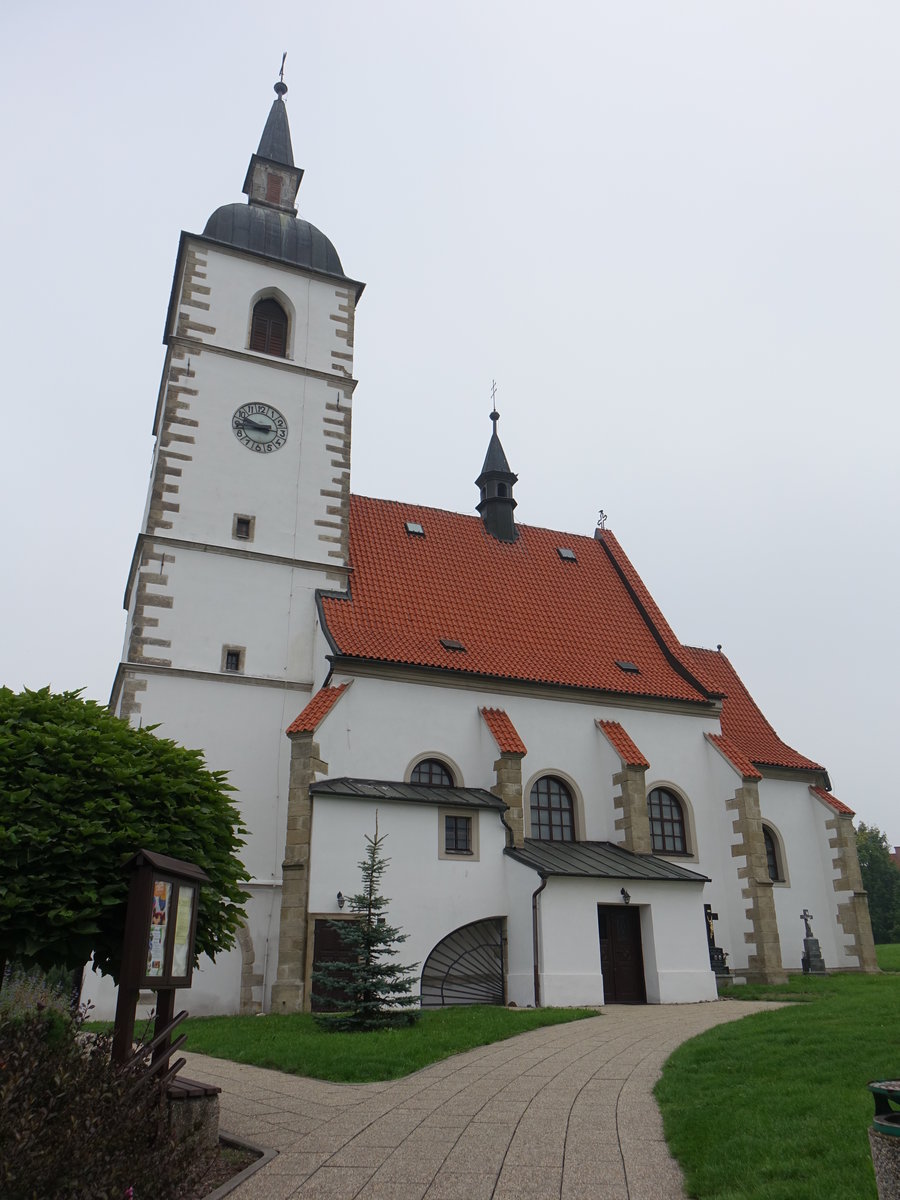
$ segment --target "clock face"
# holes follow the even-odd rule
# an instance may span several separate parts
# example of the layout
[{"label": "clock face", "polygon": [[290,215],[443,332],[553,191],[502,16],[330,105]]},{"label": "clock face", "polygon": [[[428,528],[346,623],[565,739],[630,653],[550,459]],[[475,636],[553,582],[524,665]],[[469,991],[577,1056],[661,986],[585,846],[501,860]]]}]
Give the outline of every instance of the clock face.
[{"label": "clock face", "polygon": [[240,406],[235,412],[232,419],[232,429],[238,440],[249,450],[261,453],[271,453],[281,448],[287,440],[288,428],[286,420],[278,410],[268,405],[256,401]]}]

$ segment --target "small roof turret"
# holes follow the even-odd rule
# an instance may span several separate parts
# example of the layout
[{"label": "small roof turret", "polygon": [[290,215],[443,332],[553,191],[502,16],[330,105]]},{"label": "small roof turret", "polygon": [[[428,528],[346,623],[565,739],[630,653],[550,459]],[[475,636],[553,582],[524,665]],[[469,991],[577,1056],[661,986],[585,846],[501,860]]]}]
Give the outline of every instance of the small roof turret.
[{"label": "small roof turret", "polygon": [[495,408],[490,415],[493,426],[492,432],[481,473],[475,482],[480,490],[480,499],[477,508],[487,532],[500,541],[514,542],[518,537],[513,514],[517,504],[513,496],[513,487],[519,478],[511,470],[497,432],[499,413]]}]

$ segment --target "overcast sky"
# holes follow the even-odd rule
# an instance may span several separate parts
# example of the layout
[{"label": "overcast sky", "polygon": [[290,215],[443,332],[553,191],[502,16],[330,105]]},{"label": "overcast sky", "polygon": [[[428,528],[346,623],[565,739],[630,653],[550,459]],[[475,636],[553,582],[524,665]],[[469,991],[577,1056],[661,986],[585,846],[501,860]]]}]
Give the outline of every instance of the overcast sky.
[{"label": "overcast sky", "polygon": [[0,327],[4,386],[2,454],[4,585],[0,591],[2,681],[13,687],[79,688],[106,702],[125,634],[122,595],[147,488],[163,324],[180,229],[200,232],[213,208],[241,198],[241,182],[265,121],[283,48],[295,158],[305,170],[299,210],[334,241],[348,274],[368,284],[358,311],[352,485],[355,492],[471,512],[489,432],[490,379],[497,378],[502,440],[518,482],[519,521],[590,534],[600,507],[682,641],[724,649],[782,738],[829,767],[836,794],[900,845],[900,807],[884,763],[897,744],[898,714],[898,317],[900,313],[900,71],[900,7],[895,3],[557,0],[556,4],[370,2],[320,3],[46,3],[6,6],[0,19],[3,279]]}]

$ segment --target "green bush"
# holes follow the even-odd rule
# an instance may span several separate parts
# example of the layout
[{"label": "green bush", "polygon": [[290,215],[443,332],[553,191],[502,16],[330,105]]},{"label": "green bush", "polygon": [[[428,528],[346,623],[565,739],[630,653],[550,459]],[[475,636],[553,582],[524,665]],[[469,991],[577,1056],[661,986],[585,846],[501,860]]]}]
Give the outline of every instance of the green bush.
[{"label": "green bush", "polygon": [[239,885],[249,877],[237,856],[244,828],[223,771],[207,771],[201,751],[187,749],[146,729],[135,728],[75,692],[53,694],[47,689],[19,693],[0,687],[0,970],[5,959],[75,971],[93,957],[95,968],[118,979],[129,884],[122,864],[141,848],[196,863],[211,880],[200,889],[195,952],[212,956],[233,946],[247,896]]},{"label": "green bush", "polygon": [[165,1099],[158,1084],[141,1079],[133,1068],[114,1066],[110,1060],[111,1036],[82,1033],[82,1019],[38,1000],[37,1007],[29,1007],[26,989],[9,989],[0,1016],[0,1195],[6,1200],[118,1200],[182,1200],[210,1163],[191,1137],[179,1142],[169,1128]]}]

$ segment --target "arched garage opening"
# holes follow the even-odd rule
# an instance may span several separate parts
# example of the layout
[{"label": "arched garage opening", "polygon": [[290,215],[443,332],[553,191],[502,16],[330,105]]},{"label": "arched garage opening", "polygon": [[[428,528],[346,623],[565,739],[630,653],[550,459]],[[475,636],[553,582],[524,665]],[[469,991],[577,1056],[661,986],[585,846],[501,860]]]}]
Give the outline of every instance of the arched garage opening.
[{"label": "arched garage opening", "polygon": [[471,923],[458,928],[437,944],[428,956],[422,971],[421,1004],[423,1008],[440,1007],[450,1005],[491,1004],[502,1005],[505,1001],[503,953],[503,918],[492,918]]}]

